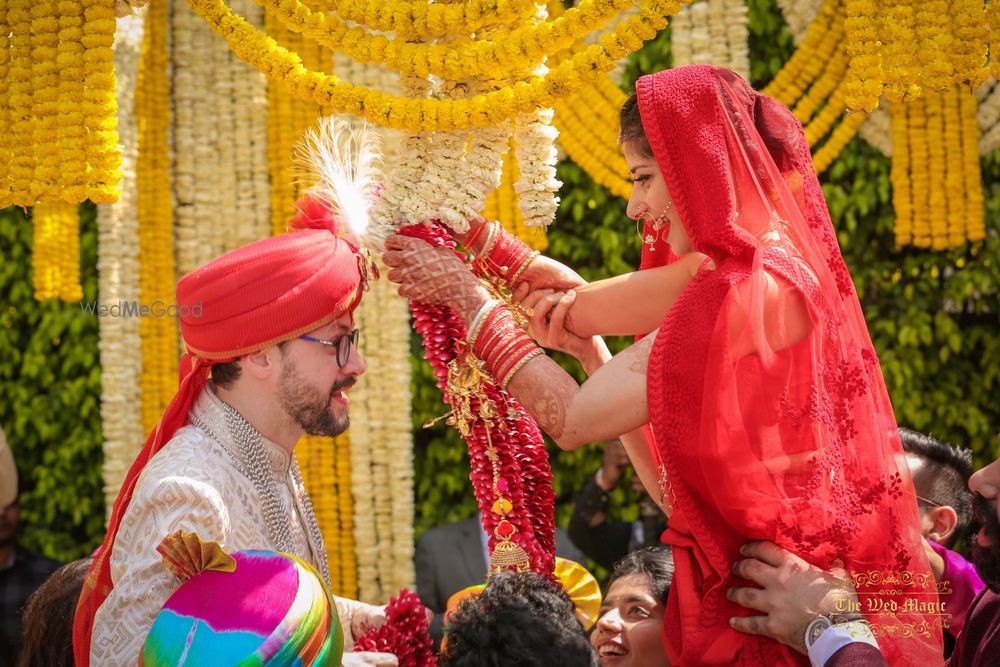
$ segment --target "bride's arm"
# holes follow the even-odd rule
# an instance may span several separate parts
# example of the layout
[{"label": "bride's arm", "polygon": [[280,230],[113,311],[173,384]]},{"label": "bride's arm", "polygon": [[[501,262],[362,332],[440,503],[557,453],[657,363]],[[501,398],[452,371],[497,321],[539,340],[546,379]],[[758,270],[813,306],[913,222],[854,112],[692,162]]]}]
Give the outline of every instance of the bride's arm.
[{"label": "bride's arm", "polygon": [[668,265],[635,272],[598,281],[576,288],[577,297],[567,321],[567,328],[578,336],[587,337],[598,335],[642,335],[658,329],[669,310],[679,297],[706,258],[700,253],[691,253]]},{"label": "bride's arm", "polygon": [[638,429],[648,421],[646,389],[646,370],[650,351],[655,335],[651,335],[620,353],[599,369],[581,386],[572,377],[550,358],[541,355],[528,362],[509,382],[508,391],[518,399],[536,420],[539,426],[553,438],[561,449],[574,450],[586,444],[609,439]]},{"label": "bride's arm", "polygon": [[[616,356],[581,386],[555,362],[544,355],[531,359],[509,380],[508,389],[521,402],[542,428],[564,449],[575,449],[584,444],[614,437],[635,430],[647,422],[645,372],[653,335]],[[399,291],[402,296],[429,304],[441,304],[453,307],[468,325],[490,297],[487,292],[454,253],[429,246],[425,241],[394,235],[386,241],[384,260],[392,268],[387,277],[401,284]]]},{"label": "bride's arm", "polygon": [[[554,304],[540,298],[549,294],[539,294],[537,298],[530,298],[523,302],[534,310],[529,320],[529,333],[542,346],[549,349],[555,349],[571,354],[578,359],[587,375],[592,376],[613,357],[601,338],[596,336],[589,339],[579,338],[565,328],[565,318],[577,295],[571,291]],[[640,428],[619,436],[632,465],[651,498],[659,504],[659,476],[644,429]],[[669,518],[669,507],[661,504],[661,509]]]}]

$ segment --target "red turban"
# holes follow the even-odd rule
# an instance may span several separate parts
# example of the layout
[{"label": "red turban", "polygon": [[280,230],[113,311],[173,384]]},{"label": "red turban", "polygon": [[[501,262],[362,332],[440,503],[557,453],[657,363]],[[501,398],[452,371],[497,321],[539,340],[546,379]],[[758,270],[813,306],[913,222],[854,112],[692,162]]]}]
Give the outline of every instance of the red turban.
[{"label": "red turban", "polygon": [[328,204],[318,199],[303,199],[297,204],[298,213],[288,226],[300,231],[258,241],[232,251],[195,270],[178,282],[177,295],[181,333],[188,352],[181,360],[179,389],[132,465],[116,499],[105,538],[87,574],[74,621],[74,654],[77,665],[89,665],[90,644],[95,614],[114,587],[109,568],[114,541],[137,480],[148,461],[187,423],[189,409],[202,391],[213,364],[225,362],[320,328],[354,309],[359,302],[368,276],[368,260],[353,239],[337,236],[336,222]]}]

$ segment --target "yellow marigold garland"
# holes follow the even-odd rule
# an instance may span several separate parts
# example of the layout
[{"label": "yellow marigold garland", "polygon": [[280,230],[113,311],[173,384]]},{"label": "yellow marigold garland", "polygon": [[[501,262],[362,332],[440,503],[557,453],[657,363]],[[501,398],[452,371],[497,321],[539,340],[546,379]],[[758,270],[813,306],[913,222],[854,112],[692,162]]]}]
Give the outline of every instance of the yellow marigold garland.
[{"label": "yellow marigold garland", "polygon": [[84,16],[82,7],[79,2],[72,0],[60,0],[58,4],[59,26],[57,65],[60,75],[58,135],[58,143],[60,148],[58,182],[64,197],[71,201],[79,201],[87,197],[87,135],[83,109],[76,101],[82,99],[84,92],[85,65],[86,55],[82,40]]},{"label": "yellow marigold garland", "polygon": [[[353,572],[353,536],[350,530],[344,530],[351,525],[351,503],[343,504],[342,486],[350,489],[350,470],[343,471],[340,467],[347,458],[342,454],[349,446],[347,435],[342,435],[335,438],[312,436],[306,436],[296,445],[296,457],[300,464],[304,483],[308,492],[327,551],[331,592],[338,596],[351,597],[356,590]],[[351,556],[345,560],[344,552],[350,550]]]},{"label": "yellow marigold garland", "polygon": [[[170,165],[167,136],[170,110],[169,99],[167,30],[168,26],[167,2],[152,2],[147,13],[135,102],[138,127],[139,157],[137,167],[137,213],[139,233],[140,279],[140,301],[145,304],[161,301],[167,303],[173,303],[175,279],[172,226],[173,208],[170,186]],[[177,385],[177,328],[172,318],[140,317],[140,334],[142,341],[141,413],[144,432],[149,433],[156,424],[175,392]]]},{"label": "yellow marigold garland", "polygon": [[916,50],[920,65],[921,75],[920,86],[935,92],[944,92],[951,89],[953,82],[954,69],[948,54],[950,50],[951,34],[950,29],[949,4],[948,0],[921,0],[914,3],[914,31],[918,44]]},{"label": "yellow marigold garland", "polygon": [[[927,215],[929,222],[930,246],[937,251],[948,246],[947,234],[949,219],[949,202],[946,198],[944,184],[947,171],[951,170],[954,152],[946,149],[945,141],[944,94],[928,92],[923,99],[926,119],[927,173]],[[956,166],[961,174],[961,160]],[[961,158],[960,147],[957,155]]]},{"label": "yellow marigold garland", "polygon": [[60,151],[54,140],[58,135],[60,102],[59,95],[59,75],[56,62],[58,51],[58,22],[56,18],[56,3],[51,0],[36,0],[31,9],[32,51],[32,99],[35,118],[34,137],[27,139],[39,147],[30,191],[35,198],[50,191],[52,185],[59,181]]},{"label": "yellow marigold garland", "polygon": [[403,38],[391,39],[384,35],[370,33],[361,28],[348,26],[335,16],[312,11],[298,0],[254,0],[264,6],[269,14],[277,17],[287,28],[336,51],[342,50],[358,62],[384,64],[401,73],[421,76],[434,75],[447,79],[462,79],[480,75],[501,76],[532,69],[542,62],[545,57],[570,46],[577,40],[603,25],[620,11],[634,5],[634,0],[582,0],[579,8],[571,8],[553,21],[527,22],[507,33],[497,35],[496,41],[479,39],[437,44],[414,42]]},{"label": "yellow marigold garland", "polygon": [[[583,86],[580,90],[566,98],[555,101],[553,123],[559,132],[558,143],[576,163],[589,175],[615,195],[625,198],[630,197],[632,186],[631,180],[627,178],[628,170],[618,142],[618,113],[627,96],[609,75],[601,75],[591,84]],[[585,47],[579,44],[574,46],[571,56]]]},{"label": "yellow marigold garland", "polygon": [[33,0],[7,0],[7,23],[10,33],[9,42],[8,97],[10,125],[0,130],[9,134],[10,139],[6,142],[11,151],[9,174],[10,182],[5,184],[0,199],[0,209],[11,205],[30,206],[34,203],[31,188],[35,162],[34,132],[35,120],[32,110],[33,83],[32,79],[31,24],[30,10]]},{"label": "yellow marigold garland", "polygon": [[334,440],[335,450],[336,482],[336,501],[338,508],[339,524],[337,529],[338,547],[336,551],[330,549],[330,545],[327,545],[328,553],[334,554],[337,562],[330,564],[340,570],[341,589],[339,595],[356,600],[358,596],[357,567],[354,539],[354,508],[352,496],[350,440],[346,435]]},{"label": "yellow marigold garland", "polygon": [[61,299],[65,301],[80,301],[83,296],[80,283],[79,232],[78,205],[59,201],[43,201],[33,208],[34,245],[33,250],[34,286],[36,300]]},{"label": "yellow marigold garland", "polygon": [[764,90],[789,107],[804,126],[806,139],[813,150],[815,168],[819,173],[826,169],[855,135],[865,120],[866,114],[860,112],[845,115],[845,99],[850,85],[848,52],[843,45],[846,19],[844,0],[825,0],[819,8],[816,17],[808,26],[799,47],[775,78]]},{"label": "yellow marigold garland", "polygon": [[908,100],[919,94],[920,89],[917,83],[917,38],[914,31],[914,4],[912,0],[881,0],[879,19],[882,60],[883,92],[890,101]]},{"label": "yellow marigold garland", "polygon": [[115,90],[113,47],[116,19],[113,7],[107,0],[82,0],[85,19],[81,41],[85,48],[85,92],[82,100],[66,100],[70,104],[81,104],[90,145],[88,157],[89,171],[87,196],[96,203],[113,201],[118,197],[121,174],[121,157],[118,149],[119,139],[117,131],[117,105]]},{"label": "yellow marigold garland", "polygon": [[475,2],[444,3],[419,0],[387,3],[382,0],[333,0],[326,3],[342,18],[378,31],[394,33],[405,37],[414,36],[428,38],[477,33],[483,26],[493,25],[510,26],[518,23],[532,13],[535,7],[535,0],[486,0]]},{"label": "yellow marigold garland", "polygon": [[680,4],[675,0],[644,0],[640,11],[605,36],[600,46],[592,45],[544,76],[468,100],[418,100],[408,99],[345,83],[336,78],[305,68],[297,56],[277,46],[272,39],[262,34],[230,11],[221,0],[188,0],[192,5],[230,45],[239,57],[255,65],[271,78],[284,81],[303,99],[315,101],[336,111],[364,116],[377,125],[412,131],[452,129],[458,127],[486,127],[539,107],[551,106],[554,100],[573,92],[602,73],[613,70],[617,60],[637,49],[667,24],[667,17],[677,12]]},{"label": "yellow marigold garland", "polygon": [[6,199],[10,175],[9,171],[14,139],[11,130],[12,119],[10,107],[9,88],[10,56],[10,27],[8,21],[8,14],[7,3],[0,3],[0,200]]},{"label": "yellow marigold garland", "polygon": [[[848,62],[845,52],[837,50],[823,60],[824,66],[820,75],[799,99],[792,109],[794,114],[802,124],[806,124],[810,122],[817,110],[831,99],[831,95],[835,92],[842,82],[847,71]],[[844,112],[841,96],[839,109],[829,109],[838,113]]]},{"label": "yellow marigold garland", "polygon": [[[944,199],[943,211],[938,217],[933,246],[937,249],[960,245],[966,240],[968,220],[966,206],[967,200],[965,178],[965,147],[963,143],[963,122],[961,110],[961,100],[962,92],[953,89],[945,93],[928,93],[928,103],[930,107],[933,95],[939,99],[941,122],[940,153],[946,153],[938,156],[943,159],[941,168],[931,175],[931,183],[935,185],[936,196]],[[935,197],[935,192],[931,192],[931,197]],[[932,218],[932,230],[935,222]],[[941,180],[935,181],[935,176]]]},{"label": "yellow marigold garland", "polygon": [[987,20],[989,28],[989,41],[990,73],[994,79],[1000,81],[1000,2],[995,2],[991,1],[986,5]]},{"label": "yellow marigold garland", "polygon": [[944,93],[928,92],[921,98],[908,104],[891,104],[893,144],[892,182],[896,224],[895,234],[897,245],[911,244],[923,248],[943,249],[982,239],[985,233],[975,94],[960,86]]},{"label": "yellow marigold garland", "polygon": [[923,102],[919,100],[909,104],[900,103],[890,104],[893,155],[891,164],[892,198],[895,214],[894,232],[897,247],[911,243],[913,236],[914,210],[915,204],[909,176],[910,154],[909,126],[908,119],[910,109]]},{"label": "yellow marigold garland", "polygon": [[878,3],[874,0],[845,0],[846,17],[844,23],[844,47],[850,59],[848,85],[844,99],[851,109],[871,111],[877,106],[882,89],[882,66],[879,48],[878,15]]},{"label": "yellow marigold garland", "polygon": [[929,195],[931,181],[929,175],[929,145],[927,112],[925,98],[911,103],[907,114],[909,150],[909,174],[913,205],[913,219],[912,244],[923,249],[931,246]]},{"label": "yellow marigold garland", "polygon": [[979,128],[977,122],[977,100],[972,92],[962,89],[957,92],[962,132],[962,146],[963,182],[965,186],[964,235],[971,241],[979,241],[985,238],[984,200],[980,158],[978,148]]},{"label": "yellow marigold garland", "polygon": [[0,86],[0,138],[0,208],[13,204],[29,207],[42,198],[78,203],[89,197],[96,202],[110,201],[117,197],[120,172],[112,46],[115,28],[114,10],[108,0],[8,0],[2,7],[0,65],[3,74]]},{"label": "yellow marigold garland", "polygon": [[813,152],[814,167],[817,173],[823,173],[840,154],[849,142],[857,133],[859,128],[866,119],[866,114],[859,112],[852,112],[844,116],[838,125],[819,149]]},{"label": "yellow marigold garland", "polygon": [[951,4],[951,21],[953,38],[951,42],[951,58],[954,69],[955,82],[973,89],[983,83],[989,75],[986,65],[987,46],[986,41],[988,35],[987,20],[983,0],[954,0]]},{"label": "yellow marigold garland", "polygon": [[873,111],[883,90],[890,99],[907,99],[919,94],[923,85],[940,92],[950,90],[951,82],[974,90],[990,76],[986,65],[988,26],[987,10],[982,0],[956,0],[950,3],[918,0],[845,0],[847,13],[845,24],[845,48],[851,59],[846,102],[851,109]]},{"label": "yellow marigold garland", "polygon": [[823,70],[830,55],[840,42],[844,30],[843,9],[843,0],[824,0],[816,17],[809,23],[805,36],[794,53],[763,92],[774,97],[790,108],[804,93],[806,89]]}]

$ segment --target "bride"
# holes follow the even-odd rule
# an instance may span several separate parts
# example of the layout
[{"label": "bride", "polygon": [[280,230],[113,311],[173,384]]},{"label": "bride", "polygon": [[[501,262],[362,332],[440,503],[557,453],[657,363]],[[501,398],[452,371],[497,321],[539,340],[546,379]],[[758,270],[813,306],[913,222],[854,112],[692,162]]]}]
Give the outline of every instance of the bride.
[{"label": "bride", "polygon": [[[746,584],[729,572],[745,541],[770,540],[824,569],[838,559],[854,574],[909,573],[917,583],[897,595],[900,608],[907,597],[934,592],[920,587],[929,568],[921,549],[914,492],[901,458],[893,413],[852,282],[842,258],[801,127],[789,110],[727,70],[696,64],[643,77],[621,112],[621,143],[635,187],[626,212],[638,222],[645,247],[642,271],[584,285],[571,270],[536,254],[494,224],[478,225],[460,240],[477,255],[473,266],[499,276],[533,311],[532,330],[581,356],[592,376],[582,386],[543,353],[517,325],[509,307],[492,300],[475,275],[454,254],[407,236],[390,237],[384,259],[403,297],[453,307],[469,327],[469,344],[497,384],[505,385],[563,450],[627,434],[623,441],[643,482],[672,518],[662,540],[672,546],[676,569],[664,619],[664,644],[672,664],[808,664],[800,654],[773,641],[734,632],[729,618],[748,613],[727,599],[725,589]],[[893,665],[933,664],[941,658],[939,631],[903,640],[904,629],[933,619],[912,615],[867,617],[879,629],[881,647]],[[612,359],[590,337],[631,334],[642,338]],[[876,592],[874,584],[861,582],[858,593]]]}]

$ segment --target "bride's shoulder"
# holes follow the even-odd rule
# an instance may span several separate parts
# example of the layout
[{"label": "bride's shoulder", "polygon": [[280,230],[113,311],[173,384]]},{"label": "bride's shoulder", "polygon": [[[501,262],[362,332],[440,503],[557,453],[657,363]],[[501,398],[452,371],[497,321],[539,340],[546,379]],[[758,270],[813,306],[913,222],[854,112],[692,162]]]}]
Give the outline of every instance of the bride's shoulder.
[{"label": "bride's shoulder", "polygon": [[729,330],[731,343],[745,353],[760,352],[765,345],[774,352],[793,346],[807,337],[812,329],[813,323],[807,299],[799,288],[777,272],[763,270],[754,273],[751,277],[734,286],[729,311]]}]

